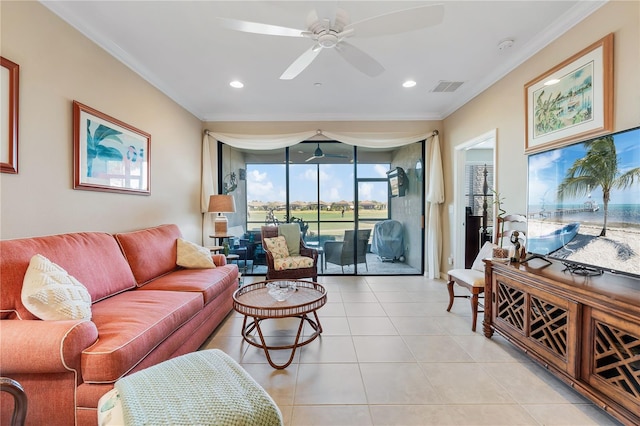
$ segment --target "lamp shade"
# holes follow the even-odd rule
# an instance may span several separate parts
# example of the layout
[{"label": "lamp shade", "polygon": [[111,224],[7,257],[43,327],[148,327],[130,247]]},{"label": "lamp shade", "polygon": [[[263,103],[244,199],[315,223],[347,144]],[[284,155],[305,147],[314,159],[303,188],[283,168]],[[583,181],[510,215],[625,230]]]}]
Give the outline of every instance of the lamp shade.
[{"label": "lamp shade", "polygon": [[231,213],[235,212],[235,203],[234,199],[232,195],[211,195],[209,201],[208,212]]}]

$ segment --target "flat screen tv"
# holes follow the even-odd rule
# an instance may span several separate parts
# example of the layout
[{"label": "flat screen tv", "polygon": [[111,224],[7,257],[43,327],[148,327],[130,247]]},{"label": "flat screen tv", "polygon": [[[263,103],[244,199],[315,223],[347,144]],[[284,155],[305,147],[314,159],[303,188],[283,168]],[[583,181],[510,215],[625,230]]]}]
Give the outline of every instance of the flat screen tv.
[{"label": "flat screen tv", "polygon": [[403,168],[397,167],[387,172],[389,183],[389,189],[391,197],[401,197],[405,196],[405,192],[407,187],[407,180],[406,175]]},{"label": "flat screen tv", "polygon": [[528,159],[528,218],[526,250],[530,253],[564,261],[571,268],[597,272],[606,271],[640,277],[640,127],[598,137],[582,142],[530,155]]}]

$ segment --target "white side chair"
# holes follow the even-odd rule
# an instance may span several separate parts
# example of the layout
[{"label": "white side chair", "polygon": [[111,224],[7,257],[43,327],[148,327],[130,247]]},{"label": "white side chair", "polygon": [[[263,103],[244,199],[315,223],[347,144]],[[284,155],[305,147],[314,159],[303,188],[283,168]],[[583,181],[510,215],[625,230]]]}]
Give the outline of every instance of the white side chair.
[{"label": "white side chair", "polygon": [[[485,311],[477,309],[480,305],[484,310],[484,305],[479,303],[480,295],[484,293],[485,285],[485,276],[483,259],[491,257],[493,248],[497,246],[487,241],[481,248],[470,269],[453,269],[448,271],[448,281],[447,286],[449,294],[449,304],[446,310],[449,312],[453,305],[455,298],[465,298],[470,299],[472,311],[472,331],[476,332],[477,314]],[[471,294],[458,295],[454,294],[454,283],[467,289]]]}]

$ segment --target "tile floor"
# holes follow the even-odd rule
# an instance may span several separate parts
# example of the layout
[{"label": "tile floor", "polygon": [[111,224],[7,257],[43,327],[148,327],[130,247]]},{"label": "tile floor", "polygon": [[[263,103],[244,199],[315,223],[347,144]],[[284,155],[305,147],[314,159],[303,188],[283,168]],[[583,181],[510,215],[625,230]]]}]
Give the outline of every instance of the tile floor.
[{"label": "tile floor", "polygon": [[[457,298],[451,312],[446,312],[448,297],[445,282],[417,276],[389,277],[318,277],[328,292],[328,302],[318,313],[324,331],[320,337],[297,351],[293,363],[283,371],[270,368],[262,351],[244,342],[240,334],[242,317],[233,312],[202,348],[220,348],[239,362],[269,393],[281,409],[287,426],[312,425],[619,425],[617,421],[533,362],[498,335],[488,340],[482,335],[480,324],[476,333],[471,332],[469,302]],[[263,324],[271,341],[293,341],[297,325],[289,320],[271,320]],[[289,351],[276,351],[275,361],[288,359]],[[258,281],[261,277],[246,277],[245,282]]]}]

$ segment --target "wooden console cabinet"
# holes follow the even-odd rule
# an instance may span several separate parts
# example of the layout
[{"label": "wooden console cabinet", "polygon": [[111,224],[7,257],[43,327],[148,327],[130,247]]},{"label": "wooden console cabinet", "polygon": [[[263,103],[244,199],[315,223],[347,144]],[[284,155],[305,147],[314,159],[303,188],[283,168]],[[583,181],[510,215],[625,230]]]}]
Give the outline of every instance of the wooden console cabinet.
[{"label": "wooden console cabinet", "polygon": [[483,329],[485,336],[490,338],[494,332],[498,332],[565,382],[623,423],[630,425],[640,425],[640,279],[608,273],[598,276],[573,275],[559,262],[548,263],[540,259],[534,259],[525,264],[502,264],[486,260],[485,314]]}]

